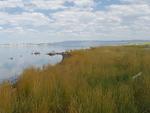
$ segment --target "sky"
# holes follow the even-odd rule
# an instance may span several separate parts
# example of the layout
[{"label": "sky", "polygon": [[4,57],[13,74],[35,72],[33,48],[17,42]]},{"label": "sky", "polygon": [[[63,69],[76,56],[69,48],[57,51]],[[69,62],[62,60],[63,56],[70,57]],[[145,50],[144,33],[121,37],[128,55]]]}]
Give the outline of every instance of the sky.
[{"label": "sky", "polygon": [[150,0],[0,0],[0,43],[34,43],[57,42],[69,40],[134,40],[138,39],[143,40],[150,40]]}]

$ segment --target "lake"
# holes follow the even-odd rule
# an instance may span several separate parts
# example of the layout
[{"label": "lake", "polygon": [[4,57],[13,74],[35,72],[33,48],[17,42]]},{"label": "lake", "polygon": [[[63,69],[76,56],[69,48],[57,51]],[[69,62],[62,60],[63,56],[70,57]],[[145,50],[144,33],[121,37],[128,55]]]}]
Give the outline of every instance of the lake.
[{"label": "lake", "polygon": [[[54,65],[62,61],[62,56],[60,55],[51,56],[47,55],[47,53],[52,52],[62,52],[70,50],[81,49],[92,47],[107,45],[114,45],[127,44],[128,42],[121,41],[117,42],[112,41],[114,42],[91,41],[67,41],[69,42],[65,42],[50,44],[15,44],[17,45],[11,44],[0,44],[0,82],[4,80],[15,78],[20,75],[23,70],[30,67],[35,66],[33,67],[41,68],[45,65],[50,65],[48,64]],[[35,55],[34,52],[39,52],[40,54]]]}]

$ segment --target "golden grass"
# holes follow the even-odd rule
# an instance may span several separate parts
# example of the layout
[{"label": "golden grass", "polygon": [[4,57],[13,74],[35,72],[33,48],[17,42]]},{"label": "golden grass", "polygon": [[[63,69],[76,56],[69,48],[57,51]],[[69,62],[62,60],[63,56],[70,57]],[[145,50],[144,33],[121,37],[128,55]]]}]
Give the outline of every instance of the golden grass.
[{"label": "golden grass", "polygon": [[[0,113],[150,113],[150,49],[147,49],[147,46],[118,46],[116,47],[107,47],[93,48],[89,50],[79,50],[70,52],[71,57],[66,59],[61,63],[54,66],[48,66],[43,68],[42,70],[33,68],[28,69],[23,72],[16,84],[11,85],[8,81],[0,85]],[[132,77],[142,71],[142,75],[134,79]]]}]

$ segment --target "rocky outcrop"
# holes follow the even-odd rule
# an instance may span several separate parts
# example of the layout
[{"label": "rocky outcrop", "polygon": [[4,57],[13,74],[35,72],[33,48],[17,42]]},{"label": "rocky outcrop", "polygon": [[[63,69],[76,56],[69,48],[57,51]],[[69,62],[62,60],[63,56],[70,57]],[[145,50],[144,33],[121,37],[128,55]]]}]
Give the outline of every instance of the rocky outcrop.
[{"label": "rocky outcrop", "polygon": [[62,61],[66,58],[70,57],[72,55],[68,52],[49,52],[51,53],[46,54],[50,56],[58,55],[62,55],[63,59],[62,57]]}]

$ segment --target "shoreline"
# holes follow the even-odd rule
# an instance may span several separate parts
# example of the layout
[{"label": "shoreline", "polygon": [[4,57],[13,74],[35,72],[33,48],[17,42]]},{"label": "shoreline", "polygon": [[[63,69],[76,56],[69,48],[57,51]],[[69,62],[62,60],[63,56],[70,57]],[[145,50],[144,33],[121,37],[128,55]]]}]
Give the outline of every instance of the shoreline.
[{"label": "shoreline", "polygon": [[[74,55],[70,54],[76,51],[84,51],[82,52],[94,49],[103,48],[110,47],[108,48],[113,47],[120,47],[135,46],[140,47],[141,46],[145,46],[146,48],[144,49],[149,49],[150,48],[150,44],[149,43],[145,44],[146,43],[142,43],[140,44],[127,44],[119,45],[121,44],[117,45],[104,45],[93,47],[84,48],[71,50],[67,50],[63,52],[57,52],[53,51],[55,52],[50,52],[44,55],[47,55],[51,57],[51,56],[60,55],[62,56],[62,60],[56,64],[54,66],[58,64],[60,64],[66,59],[70,57],[74,57],[72,56]],[[22,73],[20,74],[15,76],[7,79],[4,79],[0,80],[0,84],[4,83],[2,82],[7,82],[7,81],[14,84],[15,82],[16,84],[16,82]],[[38,52],[35,52],[35,56],[36,55],[40,55],[42,53]],[[51,65],[49,63],[46,65]],[[34,53],[30,53],[33,55]],[[34,66],[31,67],[36,68]],[[25,68],[24,70],[26,70]],[[43,69],[43,66],[42,67]]]},{"label": "shoreline", "polygon": [[[51,112],[60,113],[72,113],[72,109],[76,111],[82,110],[83,112],[90,111],[93,113],[97,113],[101,112],[110,113],[108,110],[112,113],[119,113],[123,111],[133,113],[138,113],[146,111],[149,111],[149,104],[150,100],[149,96],[150,76],[150,63],[149,65],[150,57],[150,52],[144,48],[148,46],[112,46],[98,47],[89,49],[79,50],[70,51],[71,57],[67,58],[61,63],[59,63],[53,66],[49,65],[42,69],[34,68],[30,68],[24,71],[19,77],[17,82],[13,84],[6,82],[0,85],[0,96],[1,106],[6,105],[4,111],[11,110],[9,113],[13,113],[19,111],[20,113],[25,112],[39,112],[43,111],[47,113]],[[141,98],[146,97],[148,98]]]}]

